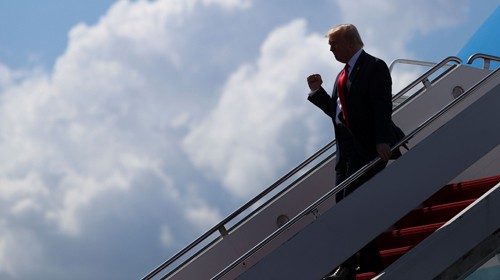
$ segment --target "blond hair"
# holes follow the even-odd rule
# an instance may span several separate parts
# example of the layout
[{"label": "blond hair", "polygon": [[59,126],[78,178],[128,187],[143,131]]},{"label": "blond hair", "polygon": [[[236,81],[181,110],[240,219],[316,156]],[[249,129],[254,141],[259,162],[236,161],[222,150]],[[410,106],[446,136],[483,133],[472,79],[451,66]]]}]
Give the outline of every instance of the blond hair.
[{"label": "blond hair", "polygon": [[326,33],[325,37],[329,37],[333,34],[339,32],[340,32],[340,34],[347,42],[355,44],[356,47],[361,48],[365,45],[364,44],[356,27],[352,24],[340,24],[338,25],[333,27]]}]

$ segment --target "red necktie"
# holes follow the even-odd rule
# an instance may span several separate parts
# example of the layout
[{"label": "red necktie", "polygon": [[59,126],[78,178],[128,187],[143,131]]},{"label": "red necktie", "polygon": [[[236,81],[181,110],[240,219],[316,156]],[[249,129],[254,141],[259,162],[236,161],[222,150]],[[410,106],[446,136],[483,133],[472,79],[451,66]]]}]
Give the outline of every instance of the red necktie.
[{"label": "red necktie", "polygon": [[337,82],[337,86],[338,94],[342,108],[341,107],[342,113],[342,115],[347,127],[349,126],[349,122],[347,116],[347,109],[345,95],[346,97],[346,86],[348,78],[348,70],[349,66],[346,62],[346,64],[344,68],[340,74]]}]

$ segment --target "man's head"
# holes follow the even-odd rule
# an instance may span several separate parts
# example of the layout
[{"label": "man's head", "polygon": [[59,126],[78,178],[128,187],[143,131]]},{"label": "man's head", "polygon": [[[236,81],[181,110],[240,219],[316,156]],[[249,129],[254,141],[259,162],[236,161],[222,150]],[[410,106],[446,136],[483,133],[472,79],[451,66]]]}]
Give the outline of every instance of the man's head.
[{"label": "man's head", "polygon": [[357,29],[354,25],[350,24],[342,24],[331,28],[326,35],[329,40],[330,50],[334,55],[337,60],[342,63],[347,63],[352,56],[360,49],[363,47],[363,43]]}]

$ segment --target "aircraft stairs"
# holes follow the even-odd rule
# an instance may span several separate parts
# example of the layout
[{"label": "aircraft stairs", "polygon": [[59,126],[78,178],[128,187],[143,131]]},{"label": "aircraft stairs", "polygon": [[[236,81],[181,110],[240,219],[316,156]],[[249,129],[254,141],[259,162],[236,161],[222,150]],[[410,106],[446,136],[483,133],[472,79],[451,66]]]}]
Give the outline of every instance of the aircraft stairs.
[{"label": "aircraft stairs", "polygon": [[[409,147],[398,160],[391,161],[386,168],[339,203],[335,203],[335,194],[369,169],[381,159],[376,159],[334,188],[335,140],[327,145],[161,265],[141,279],[320,279],[370,241],[375,239],[386,267],[383,271],[360,271],[356,279],[430,279],[452,275],[465,275],[499,251],[500,201],[500,78],[499,70],[489,70],[489,60],[500,61],[498,57],[478,54],[471,57],[466,64],[456,57],[449,57],[436,64],[393,97],[393,120],[407,135],[393,150],[406,143]],[[479,69],[469,65],[476,59],[484,59],[485,68]]]}]

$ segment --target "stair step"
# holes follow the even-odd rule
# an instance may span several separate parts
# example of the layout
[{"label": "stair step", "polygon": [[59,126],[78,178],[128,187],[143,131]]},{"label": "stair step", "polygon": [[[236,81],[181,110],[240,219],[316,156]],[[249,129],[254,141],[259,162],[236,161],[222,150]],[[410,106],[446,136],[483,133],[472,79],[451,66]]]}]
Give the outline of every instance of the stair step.
[{"label": "stair step", "polygon": [[409,246],[413,246],[419,243],[428,236],[443,225],[446,222],[440,222],[436,223],[394,230],[386,232],[379,236],[376,240],[377,245],[379,249],[391,248]]},{"label": "stair step", "polygon": [[393,248],[379,251],[382,258],[390,257],[394,256],[398,256],[403,254],[407,252],[412,248],[415,246],[402,246],[404,247]]},{"label": "stair step", "polygon": [[460,201],[425,207],[414,210],[395,223],[394,227],[398,228],[402,228],[432,223],[436,223],[442,221],[446,221],[450,219],[476,200],[474,197],[473,199],[469,199]]},{"label": "stair step", "polygon": [[493,186],[500,182],[500,175],[494,175],[496,176],[492,176],[473,180],[471,180],[459,183],[451,184],[454,187],[468,188],[472,188],[476,186],[486,185],[490,185]]},{"label": "stair step", "polygon": [[495,175],[497,176],[493,176],[474,180],[451,184],[448,185],[443,188],[444,190],[449,189],[453,190],[454,191],[464,191],[474,189],[481,188],[485,186],[489,186],[490,188],[500,182],[500,175]]},{"label": "stair step", "polygon": [[500,181],[500,175],[495,176],[453,184],[447,185],[437,192],[423,203],[425,205],[433,205],[460,200],[464,200],[473,198],[477,198],[476,199],[486,192]]},{"label": "stair step", "polygon": [[406,246],[382,250],[379,252],[383,263],[385,267],[389,266],[391,264],[414,247],[414,245],[409,245],[411,246]]},{"label": "stair step", "polygon": [[483,186],[480,188],[470,189],[463,191],[454,191],[450,190],[431,197],[421,204],[425,207],[436,205],[449,203],[453,202],[479,198],[481,196],[489,190],[492,186]]},{"label": "stair step", "polygon": [[423,214],[430,213],[434,213],[444,211],[448,211],[452,210],[452,211],[456,210],[460,211],[475,201],[477,199],[469,199],[467,200],[459,201],[443,204],[432,206],[425,207],[417,210]]},{"label": "stair step", "polygon": [[363,273],[356,274],[356,280],[369,280],[373,278],[378,274],[374,272],[365,272]]},{"label": "stair step", "polygon": [[439,222],[437,223],[430,224],[400,229],[394,230],[390,232],[391,236],[394,237],[406,237],[425,234],[426,235],[430,234],[446,223],[444,222]]}]

